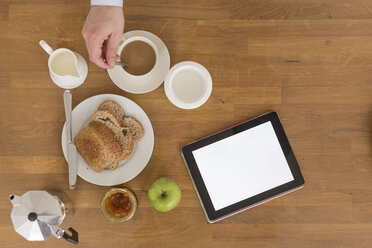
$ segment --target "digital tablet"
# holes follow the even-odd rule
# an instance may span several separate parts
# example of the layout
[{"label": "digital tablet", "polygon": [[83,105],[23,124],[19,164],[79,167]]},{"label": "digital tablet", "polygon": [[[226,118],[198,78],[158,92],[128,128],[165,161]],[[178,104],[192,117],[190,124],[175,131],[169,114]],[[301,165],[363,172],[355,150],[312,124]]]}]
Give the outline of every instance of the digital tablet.
[{"label": "digital tablet", "polygon": [[288,193],[304,186],[304,179],[279,118],[277,112],[270,112],[196,141],[183,147],[182,154],[209,223],[212,223]]}]

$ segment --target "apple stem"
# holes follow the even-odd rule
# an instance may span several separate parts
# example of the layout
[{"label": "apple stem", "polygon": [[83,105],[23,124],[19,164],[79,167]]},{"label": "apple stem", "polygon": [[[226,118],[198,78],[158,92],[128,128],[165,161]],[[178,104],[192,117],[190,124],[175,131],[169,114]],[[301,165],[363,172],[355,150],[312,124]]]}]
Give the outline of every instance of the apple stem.
[{"label": "apple stem", "polygon": [[162,198],[166,196],[166,191],[162,191],[160,198],[161,197]]}]

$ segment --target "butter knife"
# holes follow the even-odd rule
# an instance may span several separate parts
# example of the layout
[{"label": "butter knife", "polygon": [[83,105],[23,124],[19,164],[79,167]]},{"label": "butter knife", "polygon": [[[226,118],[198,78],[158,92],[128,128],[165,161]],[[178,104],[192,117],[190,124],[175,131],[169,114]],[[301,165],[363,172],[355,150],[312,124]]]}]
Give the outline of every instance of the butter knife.
[{"label": "butter knife", "polygon": [[69,187],[70,189],[74,189],[76,185],[77,175],[77,152],[76,147],[73,142],[72,139],[72,96],[70,90],[65,90],[64,95],[64,103],[66,119],[66,124],[67,146],[67,158],[69,166]]}]

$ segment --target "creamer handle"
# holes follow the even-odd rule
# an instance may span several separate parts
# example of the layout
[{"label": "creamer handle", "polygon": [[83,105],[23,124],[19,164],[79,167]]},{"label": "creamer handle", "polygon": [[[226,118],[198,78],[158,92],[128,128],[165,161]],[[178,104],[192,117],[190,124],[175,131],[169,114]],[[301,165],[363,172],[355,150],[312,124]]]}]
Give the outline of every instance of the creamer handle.
[{"label": "creamer handle", "polygon": [[54,51],[44,40],[40,40],[39,44],[50,56]]}]

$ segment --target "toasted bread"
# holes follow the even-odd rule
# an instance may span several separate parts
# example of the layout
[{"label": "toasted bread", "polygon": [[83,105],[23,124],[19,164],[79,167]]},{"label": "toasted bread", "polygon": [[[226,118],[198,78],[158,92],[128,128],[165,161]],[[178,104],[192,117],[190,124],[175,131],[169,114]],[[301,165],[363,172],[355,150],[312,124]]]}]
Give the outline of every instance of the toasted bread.
[{"label": "toasted bread", "polygon": [[115,169],[117,166],[119,162],[128,158],[132,152],[134,147],[134,143],[133,139],[132,134],[129,128],[125,127],[122,127],[116,115],[111,112],[111,110],[98,110],[94,114],[93,113],[92,120],[101,122],[111,129],[115,134],[117,139],[121,144],[123,149],[123,153],[120,157],[120,161],[116,162],[109,166],[110,169]]},{"label": "toasted bread", "polygon": [[127,117],[122,107],[117,103],[113,101],[106,101],[101,104],[96,112],[92,116],[91,121],[87,126],[82,129],[75,139],[75,143],[80,153],[93,170],[100,172],[106,168],[112,170],[116,169],[120,162],[129,158],[134,148],[134,142],[142,139],[144,135],[144,131],[143,127],[139,121],[132,117]]},{"label": "toasted bread", "polygon": [[100,172],[105,168],[109,167],[113,163],[123,154],[123,149],[121,143],[117,139],[115,133],[103,123],[95,121],[93,121],[83,128],[75,138],[75,142],[77,149],[84,159],[93,170]]}]

